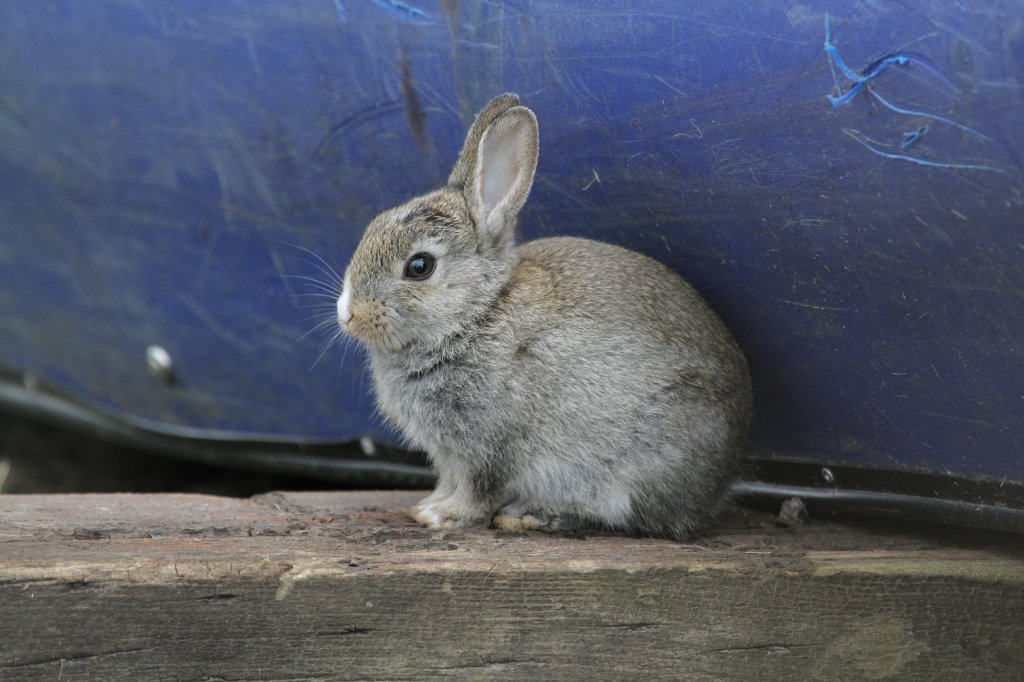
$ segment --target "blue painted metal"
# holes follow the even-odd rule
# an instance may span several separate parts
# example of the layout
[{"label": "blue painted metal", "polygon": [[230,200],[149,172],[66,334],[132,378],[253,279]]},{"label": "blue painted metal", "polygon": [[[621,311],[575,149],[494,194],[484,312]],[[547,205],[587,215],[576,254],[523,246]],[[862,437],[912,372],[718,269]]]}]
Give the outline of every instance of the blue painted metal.
[{"label": "blue painted metal", "polygon": [[[757,391],[753,457],[1024,481],[1024,125],[1024,6],[1019,2],[818,2],[530,2],[489,3],[379,0],[38,2],[11,0],[0,5],[0,366],[136,425],[198,436],[333,441],[368,435],[393,438],[373,417],[369,384],[356,349],[331,350],[311,369],[325,335],[304,335],[331,306],[304,277],[323,279],[319,257],[340,271],[376,211],[444,182],[473,113],[498,91],[517,91],[540,118],[542,143],[537,183],[523,219],[525,237],[576,233],[634,247],[672,265],[692,281],[722,314],[748,352]],[[861,89],[833,108],[845,85],[824,50],[826,10],[831,14],[831,40]],[[166,386],[146,372],[145,349],[157,342],[174,358],[177,382]],[[909,50],[941,69],[943,78],[896,57]],[[928,130],[906,146],[906,132]]]}]

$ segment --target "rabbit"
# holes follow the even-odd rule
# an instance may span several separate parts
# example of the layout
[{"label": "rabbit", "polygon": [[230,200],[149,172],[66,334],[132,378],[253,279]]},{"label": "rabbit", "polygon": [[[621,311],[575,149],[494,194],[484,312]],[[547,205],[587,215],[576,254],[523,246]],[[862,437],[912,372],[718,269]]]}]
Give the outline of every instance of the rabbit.
[{"label": "rabbit", "polygon": [[683,540],[707,526],[725,495],[745,445],[752,406],[751,384],[744,355],[716,314],[678,274],[652,258],[618,246],[575,237],[544,238],[517,245],[517,217],[531,189],[540,152],[536,115],[514,93],[497,96],[477,115],[446,186],[382,213],[371,221],[345,270],[336,313],[340,328],[366,348],[379,412],[400,430],[411,446],[425,451],[437,474],[436,489],[409,512],[414,519],[430,528],[490,525],[505,530],[597,530]]}]

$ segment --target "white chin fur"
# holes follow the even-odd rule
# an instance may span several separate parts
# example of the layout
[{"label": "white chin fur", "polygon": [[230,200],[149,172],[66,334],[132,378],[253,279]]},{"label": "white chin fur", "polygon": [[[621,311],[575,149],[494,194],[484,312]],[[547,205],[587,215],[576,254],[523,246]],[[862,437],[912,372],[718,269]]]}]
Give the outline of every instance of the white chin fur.
[{"label": "white chin fur", "polygon": [[337,316],[340,324],[347,325],[352,316],[351,311],[351,285],[348,277],[346,276],[343,286],[342,294],[337,300]]}]

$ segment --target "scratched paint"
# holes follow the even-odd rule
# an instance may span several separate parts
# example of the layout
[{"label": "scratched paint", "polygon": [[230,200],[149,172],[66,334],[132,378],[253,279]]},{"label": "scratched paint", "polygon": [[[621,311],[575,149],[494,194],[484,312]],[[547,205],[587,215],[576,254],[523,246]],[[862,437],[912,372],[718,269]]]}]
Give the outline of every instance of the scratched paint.
[{"label": "scratched paint", "polygon": [[421,26],[428,26],[433,24],[434,22],[430,15],[422,9],[401,0],[371,0],[372,4],[383,10],[389,14],[404,22]]},{"label": "scratched paint", "polygon": [[403,53],[399,62],[399,69],[401,77],[399,84],[399,89],[403,99],[407,122],[413,138],[420,149],[425,151],[428,143],[426,121],[426,115],[419,96],[410,61],[408,55]]},{"label": "scratched paint", "polygon": [[[991,137],[974,128],[946,116],[893,103],[878,91],[877,82],[883,74],[915,68],[924,70],[938,85],[929,87],[933,90],[940,88],[954,95],[958,92],[958,86],[933,59],[922,53],[902,48],[894,49],[871,61],[861,70],[850,69],[832,38],[830,17],[826,13],[824,46],[834,85],[833,92],[827,96],[832,108],[848,106],[862,93],[897,115],[920,119],[924,119],[968,133],[981,142],[994,142]],[[950,170],[967,170],[989,172],[1005,172],[1000,168],[987,164],[962,161],[945,161],[910,153],[931,126],[923,125],[915,131],[903,134],[903,139],[899,146],[874,140],[855,128],[842,128],[843,133],[855,140],[868,151],[882,158],[908,162],[919,166]],[[848,86],[841,85],[839,73],[852,84]]]},{"label": "scratched paint", "polygon": [[[420,8],[400,0],[368,0],[370,4],[405,23],[421,26],[428,26],[434,23],[430,14]],[[343,0],[334,0],[335,13],[339,21],[346,25],[349,21],[348,9]]]},{"label": "scratched paint", "polygon": [[959,170],[972,170],[988,172],[1005,172],[1001,169],[979,164],[959,163],[934,161],[891,150],[900,149],[906,149],[920,138],[916,131],[898,147],[879,142],[868,137],[857,130],[843,127],[842,132],[855,140],[875,155],[889,159],[906,161],[918,165],[942,169]]}]

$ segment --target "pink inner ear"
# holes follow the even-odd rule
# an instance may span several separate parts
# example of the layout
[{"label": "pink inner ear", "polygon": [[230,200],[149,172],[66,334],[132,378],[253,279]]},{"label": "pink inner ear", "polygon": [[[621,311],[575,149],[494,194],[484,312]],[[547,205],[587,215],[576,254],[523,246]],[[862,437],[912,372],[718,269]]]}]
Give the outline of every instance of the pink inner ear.
[{"label": "pink inner ear", "polygon": [[508,196],[521,171],[521,164],[517,158],[514,128],[510,126],[511,130],[507,129],[503,131],[493,130],[486,136],[481,151],[481,159],[479,181],[484,213],[488,214]]}]

